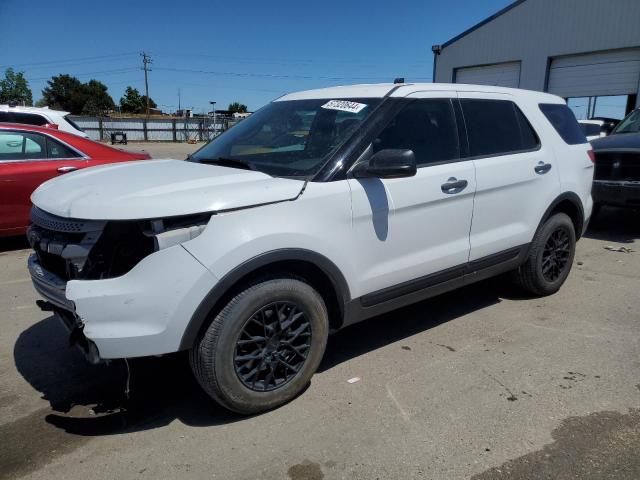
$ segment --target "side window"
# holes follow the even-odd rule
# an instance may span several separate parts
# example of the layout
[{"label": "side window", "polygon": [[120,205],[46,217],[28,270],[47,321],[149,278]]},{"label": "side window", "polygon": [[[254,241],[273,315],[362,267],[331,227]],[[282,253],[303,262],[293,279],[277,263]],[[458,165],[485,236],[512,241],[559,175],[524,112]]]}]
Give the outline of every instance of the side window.
[{"label": "side window", "polygon": [[384,149],[409,149],[414,152],[417,165],[424,166],[445,161],[460,159],[460,150],[454,112],[450,99],[424,99],[413,101],[403,108],[384,129],[373,142],[374,153]]},{"label": "side window", "polygon": [[42,159],[46,158],[45,139],[40,135],[23,132],[16,132],[4,131],[0,133],[0,160],[15,160]]},{"label": "side window", "polygon": [[530,150],[537,148],[539,141],[538,137],[526,118],[513,102],[505,100],[461,99],[461,104],[465,120],[469,142],[470,156],[474,157],[481,156],[499,155]]},{"label": "side window", "polygon": [[0,112],[0,122],[11,123],[11,115],[7,112]]},{"label": "side window", "polygon": [[77,153],[60,143],[48,137],[47,137],[46,141],[47,153],[47,157],[51,159],[74,158],[80,157]]},{"label": "side window", "polygon": [[49,122],[42,116],[37,114],[33,114],[14,112],[13,117],[13,122],[18,123],[34,125],[40,126],[44,125]]},{"label": "side window", "polygon": [[572,145],[587,143],[587,140],[572,111],[566,104],[539,104],[540,109],[558,133],[567,144]]}]

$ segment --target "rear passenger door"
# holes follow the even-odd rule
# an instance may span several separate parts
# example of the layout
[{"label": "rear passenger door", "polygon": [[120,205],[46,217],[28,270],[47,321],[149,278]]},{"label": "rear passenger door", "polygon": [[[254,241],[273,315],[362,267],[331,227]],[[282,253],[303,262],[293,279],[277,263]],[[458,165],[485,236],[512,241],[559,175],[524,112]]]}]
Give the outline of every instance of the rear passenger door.
[{"label": "rear passenger door", "polygon": [[[385,149],[411,149],[414,153],[418,169],[416,176],[394,179],[363,178],[349,180],[352,196],[353,228],[356,248],[353,252],[353,261],[360,276],[356,284],[359,291],[351,292],[354,297],[376,292],[363,299],[363,305],[372,306],[462,276],[469,252],[469,236],[475,187],[475,176],[473,162],[463,158],[455,112],[456,104],[451,92],[418,92],[401,101],[404,105],[387,124],[372,136],[369,154]],[[457,189],[446,187],[459,181]]]},{"label": "rear passenger door", "polygon": [[469,146],[469,154],[475,165],[476,177],[476,191],[470,237],[470,262],[523,246],[531,241],[542,215],[561,191],[556,160],[551,146],[541,142],[535,127],[510,95],[467,92],[459,92],[460,102],[465,121]]}]

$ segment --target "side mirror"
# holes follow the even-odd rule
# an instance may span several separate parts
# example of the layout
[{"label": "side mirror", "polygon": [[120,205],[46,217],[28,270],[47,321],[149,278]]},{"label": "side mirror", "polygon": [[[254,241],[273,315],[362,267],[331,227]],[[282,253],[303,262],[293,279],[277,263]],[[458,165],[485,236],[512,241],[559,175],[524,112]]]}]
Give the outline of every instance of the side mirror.
[{"label": "side mirror", "polygon": [[59,129],[59,125],[57,124],[52,123],[48,123],[43,125],[44,128]]},{"label": "side mirror", "polygon": [[356,165],[352,171],[352,175],[356,178],[368,178],[372,177],[379,178],[397,178],[410,177],[416,175],[417,169],[414,152],[408,149],[383,149],[372,155],[369,160]]}]

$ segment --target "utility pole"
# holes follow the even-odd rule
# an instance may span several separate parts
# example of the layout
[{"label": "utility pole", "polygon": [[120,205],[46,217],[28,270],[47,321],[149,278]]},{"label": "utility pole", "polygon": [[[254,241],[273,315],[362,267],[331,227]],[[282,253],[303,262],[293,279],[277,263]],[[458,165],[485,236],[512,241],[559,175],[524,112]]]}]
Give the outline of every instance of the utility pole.
[{"label": "utility pole", "polygon": [[151,57],[143,51],[141,55],[143,59],[143,67],[145,78],[145,85],[146,107],[146,118],[148,119],[149,115],[150,103],[148,85],[148,72],[152,70],[148,67],[152,62]]},{"label": "utility pole", "polygon": [[181,109],[181,92],[179,87],[178,89],[178,111],[182,110]]},{"label": "utility pole", "polygon": [[216,121],[216,116],[215,107],[216,101],[212,101],[208,102],[212,105],[213,115],[213,136],[215,139],[216,135],[216,128],[217,130]]}]

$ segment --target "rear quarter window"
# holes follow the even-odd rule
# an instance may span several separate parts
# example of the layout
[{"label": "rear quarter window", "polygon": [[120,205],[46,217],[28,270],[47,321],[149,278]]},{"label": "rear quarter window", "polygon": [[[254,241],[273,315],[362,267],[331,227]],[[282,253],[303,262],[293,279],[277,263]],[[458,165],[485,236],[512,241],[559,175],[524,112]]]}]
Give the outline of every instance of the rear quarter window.
[{"label": "rear quarter window", "polygon": [[470,153],[470,157],[479,157],[511,154],[534,150],[540,147],[539,138],[526,118],[514,102],[507,100],[479,99],[460,99],[468,135]]},{"label": "rear quarter window", "polygon": [[586,137],[575,116],[569,107],[563,104],[539,104],[539,108],[554,128],[565,142],[570,145],[574,145],[587,143]]}]

